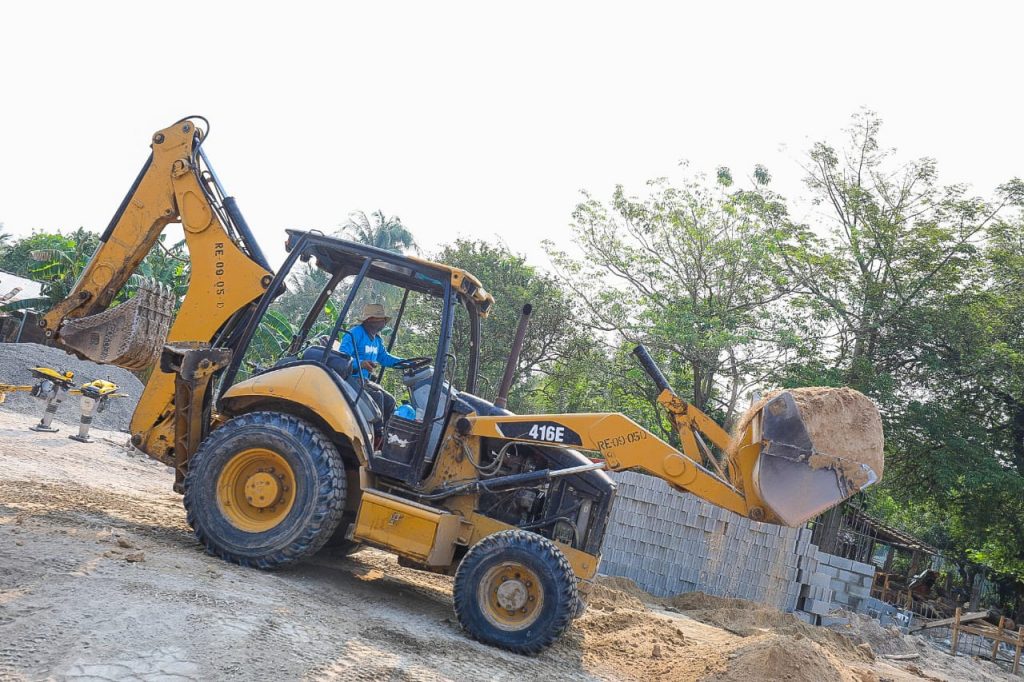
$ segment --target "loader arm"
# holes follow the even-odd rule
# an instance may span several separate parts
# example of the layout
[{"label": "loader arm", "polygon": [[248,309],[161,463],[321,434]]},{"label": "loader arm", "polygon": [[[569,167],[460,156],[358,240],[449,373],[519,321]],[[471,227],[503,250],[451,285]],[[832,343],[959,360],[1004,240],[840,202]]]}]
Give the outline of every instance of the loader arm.
[{"label": "loader arm", "polygon": [[755,404],[741,421],[739,431],[733,438],[706,414],[677,395],[642,345],[632,351],[660,391],[658,400],[671,419],[679,437],[681,452],[620,413],[476,416],[466,418],[460,434],[558,447],[574,447],[600,453],[606,470],[619,471],[637,467],[664,480],[674,487],[695,494],[711,503],[754,520],[797,527],[877,481],[882,474],[883,450],[881,419],[876,406],[863,395],[848,389],[794,389],[779,392]]},{"label": "loader arm", "polygon": [[734,470],[740,473],[740,481],[730,481],[703,466],[696,454],[680,452],[623,414],[615,413],[585,413],[576,414],[477,416],[467,418],[470,428],[467,435],[522,442],[545,446],[567,446],[598,453],[603,457],[606,470],[617,471],[638,468],[661,478],[677,489],[691,492],[716,505],[753,519],[778,522],[764,507],[749,483],[749,470],[757,455],[758,445],[741,448],[734,459]]},{"label": "loader arm", "polygon": [[[164,342],[213,342],[230,327],[229,321],[263,294],[274,275],[231,198],[226,196],[200,147],[206,134],[189,118],[152,135],[152,153],[101,238],[100,245],[67,298],[55,305],[40,321],[47,336],[60,345],[97,362],[115,364],[137,370],[153,366]],[[106,310],[154,245],[162,231],[170,223],[182,224],[191,266],[190,283],[180,307],[175,315],[162,290],[145,290],[122,306]],[[154,458],[173,465],[174,422],[173,418],[174,376],[155,366],[131,420],[132,443]],[[131,320],[117,313],[124,308]],[[162,314],[167,318],[163,328],[159,324]]]}]

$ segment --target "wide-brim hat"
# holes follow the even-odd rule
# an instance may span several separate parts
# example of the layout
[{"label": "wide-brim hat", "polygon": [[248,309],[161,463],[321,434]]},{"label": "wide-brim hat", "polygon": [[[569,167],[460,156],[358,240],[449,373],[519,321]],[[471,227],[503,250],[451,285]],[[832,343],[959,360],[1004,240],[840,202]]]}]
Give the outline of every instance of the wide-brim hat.
[{"label": "wide-brim hat", "polygon": [[391,318],[387,314],[384,305],[379,303],[371,303],[365,305],[362,309],[359,318],[361,322],[371,318],[382,318],[387,322]]}]

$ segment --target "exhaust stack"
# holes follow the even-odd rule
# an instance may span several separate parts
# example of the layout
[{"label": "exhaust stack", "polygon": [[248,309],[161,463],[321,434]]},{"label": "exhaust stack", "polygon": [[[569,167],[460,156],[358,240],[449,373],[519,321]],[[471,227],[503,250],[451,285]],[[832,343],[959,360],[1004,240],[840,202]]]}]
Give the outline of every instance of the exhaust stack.
[{"label": "exhaust stack", "polygon": [[532,312],[532,305],[528,303],[523,306],[513,343],[498,390],[498,394],[494,402],[495,406],[502,408],[506,407],[508,394],[510,390],[515,370],[521,353],[530,316]]}]

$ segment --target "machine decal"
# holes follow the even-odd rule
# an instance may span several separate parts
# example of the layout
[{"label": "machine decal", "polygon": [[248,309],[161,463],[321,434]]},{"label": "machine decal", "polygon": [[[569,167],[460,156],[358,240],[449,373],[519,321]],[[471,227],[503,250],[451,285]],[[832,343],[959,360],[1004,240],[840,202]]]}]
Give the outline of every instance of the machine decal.
[{"label": "machine decal", "polygon": [[498,431],[507,438],[526,439],[563,445],[582,445],[581,437],[576,432],[561,424],[549,421],[541,421],[537,422],[500,422],[496,424]]},{"label": "machine decal", "polygon": [[597,442],[597,446],[601,452],[617,447],[629,444],[635,444],[647,439],[649,435],[646,431],[640,430],[636,430],[625,434],[610,437]]}]

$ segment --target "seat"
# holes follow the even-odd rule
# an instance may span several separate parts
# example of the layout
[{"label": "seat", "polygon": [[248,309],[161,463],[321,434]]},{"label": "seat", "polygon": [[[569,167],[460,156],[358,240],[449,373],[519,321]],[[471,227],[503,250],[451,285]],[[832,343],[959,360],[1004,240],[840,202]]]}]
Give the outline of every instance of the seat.
[{"label": "seat", "polygon": [[[302,360],[320,363],[326,351],[329,355],[325,366],[341,379],[340,384],[343,391],[351,403],[355,403],[358,392],[347,380],[351,375],[353,364],[350,356],[341,352],[327,349],[321,346],[310,346],[303,351],[300,356]],[[382,415],[379,407],[367,393],[362,392],[357,403],[357,411],[364,420],[368,426],[382,422]],[[373,432],[372,426],[366,430]]]}]

